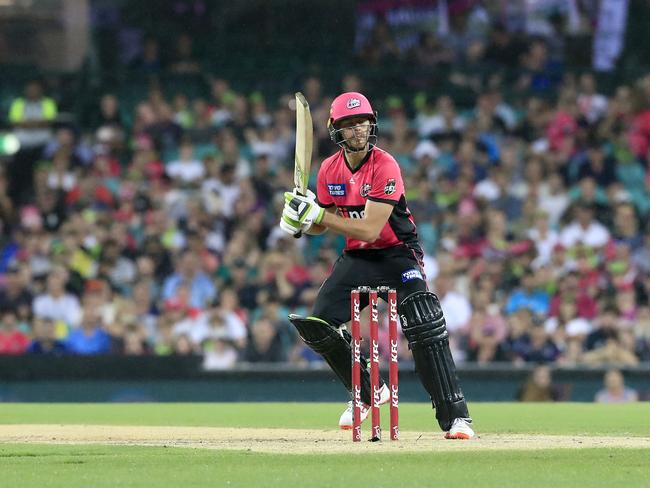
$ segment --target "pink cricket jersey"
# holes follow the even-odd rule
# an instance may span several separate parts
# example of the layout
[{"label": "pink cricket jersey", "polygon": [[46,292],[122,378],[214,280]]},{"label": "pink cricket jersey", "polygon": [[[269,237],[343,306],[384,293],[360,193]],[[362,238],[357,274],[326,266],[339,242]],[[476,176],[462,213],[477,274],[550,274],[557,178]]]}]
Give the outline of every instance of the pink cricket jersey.
[{"label": "pink cricket jersey", "polygon": [[363,218],[366,201],[369,200],[386,203],[395,206],[378,239],[372,243],[346,237],[346,250],[365,249],[380,249],[402,245],[408,246],[414,253],[419,262],[422,257],[422,251],[418,241],[416,227],[407,205],[401,172],[398,164],[390,154],[377,147],[373,147],[361,164],[353,171],[349,165],[342,150],[324,160],[319,170],[317,184],[317,200],[322,207],[336,206],[340,214],[345,218]]}]

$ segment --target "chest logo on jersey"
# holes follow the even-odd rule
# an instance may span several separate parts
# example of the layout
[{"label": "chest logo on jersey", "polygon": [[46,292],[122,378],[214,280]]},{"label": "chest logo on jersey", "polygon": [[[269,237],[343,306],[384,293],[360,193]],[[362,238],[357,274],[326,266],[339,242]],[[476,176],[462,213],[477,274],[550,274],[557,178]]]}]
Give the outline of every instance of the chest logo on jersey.
[{"label": "chest logo on jersey", "polygon": [[363,219],[365,215],[365,206],[361,205],[356,206],[339,206],[338,209],[341,213],[344,218],[357,219]]},{"label": "chest logo on jersey", "polygon": [[367,183],[365,183],[361,186],[360,191],[360,195],[365,198],[366,197],[367,197],[371,189],[371,184]]},{"label": "chest logo on jersey", "polygon": [[346,185],[343,183],[339,184],[327,184],[329,194],[332,196],[346,196]]},{"label": "chest logo on jersey", "polygon": [[396,188],[396,180],[392,178],[387,181],[387,182],[384,189],[384,193],[387,195],[391,195],[395,192]]},{"label": "chest logo on jersey", "polygon": [[402,273],[401,278],[402,276],[402,281],[405,282],[412,280],[417,279],[423,280],[424,279],[421,272],[418,269],[414,268],[406,271]]}]

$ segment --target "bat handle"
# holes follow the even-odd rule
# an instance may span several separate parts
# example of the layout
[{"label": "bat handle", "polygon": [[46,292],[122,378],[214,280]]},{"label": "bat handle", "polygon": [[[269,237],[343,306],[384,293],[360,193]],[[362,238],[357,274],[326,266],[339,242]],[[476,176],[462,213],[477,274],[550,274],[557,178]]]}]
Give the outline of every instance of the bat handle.
[{"label": "bat handle", "polygon": [[[302,230],[298,230],[298,232],[294,234],[293,233],[293,237],[297,239],[301,238],[302,234]],[[298,195],[305,196],[304,194],[296,189],[296,192]]]}]

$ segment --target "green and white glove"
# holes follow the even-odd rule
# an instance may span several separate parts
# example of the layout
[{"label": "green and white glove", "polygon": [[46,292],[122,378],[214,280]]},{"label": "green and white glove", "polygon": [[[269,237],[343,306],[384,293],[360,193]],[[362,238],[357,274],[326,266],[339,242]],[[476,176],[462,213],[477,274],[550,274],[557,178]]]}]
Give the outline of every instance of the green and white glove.
[{"label": "green and white glove", "polygon": [[[295,237],[300,237],[301,235],[306,229],[302,229],[300,223],[296,217],[296,212],[287,205],[287,195],[298,195],[296,188],[292,193],[285,192],[285,204],[280,222],[281,229]],[[307,189],[307,198],[315,201],[315,195],[311,190]]]},{"label": "green and white glove", "polygon": [[322,220],[325,210],[317,204],[315,194],[308,190],[306,196],[299,195],[295,189],[293,192],[284,192],[285,202],[281,222],[281,228],[292,235],[296,235],[299,231],[306,232],[311,228],[313,224],[319,224]]},{"label": "green and white glove", "polygon": [[280,226],[282,230],[291,235],[298,237],[301,230],[299,222],[293,219],[287,210],[285,205],[285,209],[283,210],[280,222]]}]

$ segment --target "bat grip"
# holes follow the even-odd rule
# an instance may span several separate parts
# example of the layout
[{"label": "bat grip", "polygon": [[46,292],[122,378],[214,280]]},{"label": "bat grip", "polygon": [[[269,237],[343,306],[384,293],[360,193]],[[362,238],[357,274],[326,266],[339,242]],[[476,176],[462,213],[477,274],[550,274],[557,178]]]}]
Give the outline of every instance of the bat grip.
[{"label": "bat grip", "polygon": [[[293,236],[296,240],[297,239],[301,238],[302,234],[302,230],[299,229],[297,233],[293,234]],[[298,195],[305,196],[303,193],[296,190],[296,192]]]}]

